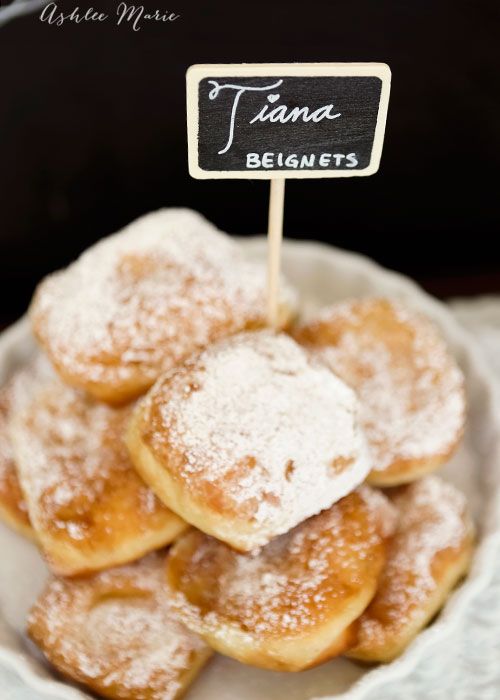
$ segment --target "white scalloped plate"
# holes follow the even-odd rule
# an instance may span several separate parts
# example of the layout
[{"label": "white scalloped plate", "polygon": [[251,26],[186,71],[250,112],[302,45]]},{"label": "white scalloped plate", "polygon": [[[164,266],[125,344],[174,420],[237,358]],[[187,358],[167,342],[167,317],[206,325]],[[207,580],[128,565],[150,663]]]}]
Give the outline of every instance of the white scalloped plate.
[{"label": "white scalloped plate", "polygon": [[[286,274],[302,295],[305,314],[315,307],[350,296],[387,295],[399,298],[424,312],[438,324],[465,372],[469,407],[468,431],[461,451],[444,470],[445,477],[466,491],[475,513],[479,531],[479,539],[472,572],[450,599],[440,617],[417,638],[400,659],[386,666],[367,669],[341,658],[300,674],[275,673],[251,668],[219,656],[212,662],[186,696],[186,700],[330,700],[362,700],[372,691],[409,674],[415,669],[423,652],[443,643],[456,631],[467,606],[488,584],[492,576],[495,550],[500,542],[500,469],[500,403],[492,387],[494,383],[473,340],[456,322],[444,306],[427,295],[408,279],[383,269],[367,259],[320,244],[306,241],[286,241],[284,245],[284,267]],[[55,680],[26,639],[23,630],[26,613],[44,582],[47,571],[35,548],[0,525],[0,662],[18,673],[31,696],[48,700],[81,700],[90,697],[78,689]],[[0,383],[31,351],[33,346],[26,321],[21,321],[0,337]],[[265,239],[256,238],[242,242],[250,256],[265,257]]]}]

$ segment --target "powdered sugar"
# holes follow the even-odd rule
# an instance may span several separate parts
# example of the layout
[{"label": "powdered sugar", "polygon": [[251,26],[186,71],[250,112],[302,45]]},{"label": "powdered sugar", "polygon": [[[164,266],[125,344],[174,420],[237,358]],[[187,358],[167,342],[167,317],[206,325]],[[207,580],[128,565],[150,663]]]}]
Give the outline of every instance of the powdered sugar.
[{"label": "powdered sugar", "polygon": [[358,422],[358,405],[353,392],[326,368],[312,365],[303,350],[289,337],[262,331],[238,336],[211,347],[184,369],[180,369],[158,383],[145,403],[145,431],[152,429],[148,439],[153,450],[159,455],[172,449],[184,455],[180,475],[188,489],[195,491],[207,484],[218,493],[225,508],[253,521],[263,534],[257,544],[262,544],[330,505],[350,491],[363,480],[371,466]]},{"label": "powdered sugar", "polygon": [[[225,625],[237,625],[240,631],[256,635],[275,635],[279,638],[301,634],[328,619],[344,614],[343,606],[366,586],[372,586],[383,562],[382,540],[393,532],[395,519],[394,510],[382,493],[376,494],[367,487],[363,487],[317,516],[306,521],[288,533],[273,540],[258,552],[251,554],[238,554],[216,540],[197,533],[189,534],[171,554],[169,580],[178,593],[174,603],[188,624],[199,631],[211,634],[224,634]],[[190,554],[186,555],[183,550],[186,546]]]},{"label": "powdered sugar", "polygon": [[[395,301],[366,300],[343,302],[320,313],[314,324],[335,327],[335,342],[314,347],[315,351],[327,365],[357,391],[360,400],[363,425],[373,454],[375,470],[385,470],[396,460],[426,459],[439,455],[446,456],[456,443],[463,428],[465,411],[462,374],[450,356],[445,345],[429,322]],[[395,324],[401,324],[396,331]]]},{"label": "powdered sugar", "polygon": [[35,329],[57,364],[69,374],[83,377],[86,381],[119,383],[139,373],[152,382],[162,370],[171,367],[183,357],[214,339],[264,320],[265,306],[265,267],[246,261],[235,243],[195,212],[181,209],[167,209],[149,214],[137,220],[118,233],[94,245],[66,270],[55,274],[43,282],[37,294],[32,311]]},{"label": "powdered sugar", "polygon": [[3,490],[3,486],[12,473],[15,473],[14,458],[11,441],[8,434],[7,427],[8,419],[11,411],[10,406],[10,402],[7,389],[2,387],[0,390],[0,494]]},{"label": "powdered sugar", "polygon": [[147,697],[153,700],[171,700],[183,685],[183,674],[190,671],[195,658],[201,653],[206,656],[208,651],[204,643],[182,625],[171,610],[163,579],[164,557],[160,554],[153,554],[133,565],[110,570],[87,579],[73,581],[53,580],[30,615],[29,623],[32,633],[47,655],[59,668],[77,680],[98,684],[99,689],[118,688],[117,697]]},{"label": "powdered sugar", "polygon": [[8,432],[8,423],[12,410],[12,405],[10,386],[0,388],[0,515],[4,511],[12,525],[17,523],[21,526],[29,526],[26,504],[22,495],[17,475],[12,444]]},{"label": "powdered sugar", "polygon": [[460,551],[472,531],[466,510],[465,497],[451,485],[435,476],[429,476],[397,491],[392,499],[399,513],[399,521],[397,531],[389,550],[387,562],[376,597],[360,621],[359,645],[369,647],[407,625],[425,609],[426,602],[440,584],[441,578],[433,569],[438,554],[450,549]]},{"label": "powdered sugar", "polygon": [[434,588],[436,584],[432,572],[432,562],[437,552],[450,548],[458,548],[467,532],[465,517],[466,509],[466,498],[451,485],[435,476],[430,476],[411,484],[393,499],[399,513],[398,535],[400,539],[391,553],[388,565],[392,571],[412,571],[414,578],[414,590],[407,590],[408,595],[425,593]]},{"label": "powdered sugar", "polygon": [[[162,518],[171,517],[169,512],[140,479],[133,468],[122,438],[131,408],[114,409],[87,398],[81,393],[52,378],[30,386],[30,400],[25,400],[23,410],[13,419],[11,429],[21,485],[26,496],[30,517],[36,529],[42,532],[64,533],[73,541],[88,541],[96,551],[99,536],[127,537],[127,529],[136,528],[135,536],[140,536],[141,531],[148,532],[150,527],[160,527],[163,522]],[[113,499],[118,492],[123,500],[120,508],[113,507]]]},{"label": "powdered sugar", "polygon": [[0,388],[0,509],[5,509],[7,518],[10,514],[9,522],[22,528],[29,528],[29,519],[27,513],[27,506],[19,482],[13,446],[10,434],[10,424],[14,417],[24,408],[31,397],[33,391],[33,387],[53,377],[53,371],[49,364],[42,355],[38,355],[25,366],[18,370],[4,386]]}]

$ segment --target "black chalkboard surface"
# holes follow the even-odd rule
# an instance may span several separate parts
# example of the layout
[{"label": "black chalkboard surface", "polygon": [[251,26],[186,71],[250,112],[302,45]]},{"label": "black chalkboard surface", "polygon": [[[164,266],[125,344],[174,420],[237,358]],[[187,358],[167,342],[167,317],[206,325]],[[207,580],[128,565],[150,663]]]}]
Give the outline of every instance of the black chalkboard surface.
[{"label": "black chalkboard surface", "polygon": [[378,169],[384,132],[391,72],[385,64],[243,64],[218,66],[192,66],[187,75],[188,115],[188,132],[191,175],[198,178],[236,177],[255,178],[298,177],[341,177],[372,174]]}]

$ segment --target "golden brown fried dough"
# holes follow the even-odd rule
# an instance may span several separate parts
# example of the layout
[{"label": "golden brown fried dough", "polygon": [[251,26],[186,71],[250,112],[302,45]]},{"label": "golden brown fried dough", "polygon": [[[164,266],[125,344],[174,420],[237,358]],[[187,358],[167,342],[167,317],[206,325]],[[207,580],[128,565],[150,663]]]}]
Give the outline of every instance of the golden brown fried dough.
[{"label": "golden brown fried dough", "polygon": [[34,391],[44,383],[53,379],[54,375],[52,368],[43,355],[37,353],[22,366],[18,368],[0,390],[0,519],[12,528],[29,539],[35,539],[36,537],[29,518],[25,499],[19,481],[10,430],[10,426],[13,420],[31,399]]},{"label": "golden brown fried dough", "polygon": [[187,626],[197,632],[216,650],[248,664],[281,671],[297,671],[310,667],[341,653],[352,643],[352,623],[364,610],[375,593],[378,577],[385,560],[386,538],[391,534],[394,524],[393,508],[382,494],[363,486],[327,510],[303,523],[290,532],[277,538],[255,554],[240,554],[213,538],[193,530],[184,535],[172,548],[167,560],[167,582],[173,593],[173,606]]},{"label": "golden brown fried dough", "polygon": [[[241,330],[263,326],[265,321],[266,278],[264,265],[245,261],[237,244],[195,212],[183,209],[166,209],[143,216],[118,233],[94,245],[69,267],[46,278],[37,289],[30,312],[35,334],[63,379],[75,387],[84,389],[98,399],[114,404],[124,403],[144,393],[160,375],[194,352],[216,340]],[[290,319],[293,295],[286,291],[281,306],[281,322],[285,326]]]},{"label": "golden brown fried dough", "polygon": [[122,438],[132,408],[114,409],[104,404],[99,404],[56,379],[34,392],[31,402],[13,423],[11,430],[21,486],[26,499],[29,515],[41,547],[52,569],[58,574],[71,575],[96,570],[131,561],[170,542],[185,529],[186,524],[162,504],[135,472]]},{"label": "golden brown fried dough", "polygon": [[450,458],[461,439],[465,420],[465,400],[462,374],[433,325],[423,317],[395,301],[384,299],[366,299],[342,302],[320,312],[319,316],[297,330],[295,337],[358,393],[361,405],[362,420],[371,448],[375,467],[368,478],[370,483],[381,486],[392,486],[409,482],[436,469]]},{"label": "golden brown fried dough", "polygon": [[389,547],[387,563],[374,599],[359,620],[355,645],[347,654],[353,658],[374,662],[388,662],[401,654],[418,633],[434,616],[444,604],[451,591],[468,570],[473,550],[473,528],[467,511],[464,497],[451,485],[434,476],[428,476],[422,480],[396,490],[391,498],[399,513],[399,521],[397,531]]},{"label": "golden brown fried dough", "polygon": [[244,552],[264,544],[340,499],[363,481],[371,466],[364,436],[358,423],[358,406],[355,394],[326,367],[313,365],[302,348],[286,335],[261,331],[238,335],[214,345],[161,378],[135,411],[127,437],[130,453],[138,471],[162,500],[188,522]]},{"label": "golden brown fried dough", "polygon": [[10,527],[29,539],[34,539],[34,533],[27,512],[26,504],[19,483],[12,445],[8,431],[8,424],[12,410],[11,388],[9,384],[0,389],[0,519]]},{"label": "golden brown fried dough", "polygon": [[155,553],[134,564],[102,572],[86,578],[67,580],[53,579],[32,609],[28,622],[29,634],[53,666],[66,677],[86,685],[101,696],[131,700],[173,700],[180,697],[213,653],[199,638],[182,624],[172,610],[164,583],[164,555]]}]

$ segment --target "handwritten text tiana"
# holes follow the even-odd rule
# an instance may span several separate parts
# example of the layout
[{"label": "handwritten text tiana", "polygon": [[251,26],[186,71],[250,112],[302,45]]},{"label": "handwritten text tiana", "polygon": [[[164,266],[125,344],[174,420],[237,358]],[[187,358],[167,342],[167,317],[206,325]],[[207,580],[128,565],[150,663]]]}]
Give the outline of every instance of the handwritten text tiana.
[{"label": "handwritten text tiana", "polygon": [[[280,93],[272,93],[267,95],[267,102],[249,122],[251,124],[268,121],[272,123],[279,123],[284,124],[297,121],[318,123],[325,119],[332,120],[341,117],[341,113],[334,111],[334,104],[326,104],[313,110],[306,106],[289,108],[283,104],[275,104],[280,98]],[[220,84],[215,80],[208,81],[213,87],[209,93],[209,100],[215,100],[221,90],[232,90],[234,94],[229,121],[228,137],[225,146],[218,152],[220,156],[230,150],[233,140],[236,115],[240,99],[245,92],[267,92],[279,88],[284,81],[281,79],[271,84],[266,86],[244,86],[230,83]],[[247,158],[247,167],[260,167],[258,163],[250,164]]]}]

